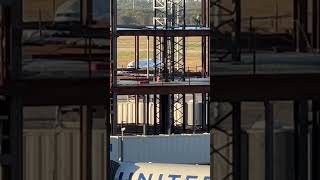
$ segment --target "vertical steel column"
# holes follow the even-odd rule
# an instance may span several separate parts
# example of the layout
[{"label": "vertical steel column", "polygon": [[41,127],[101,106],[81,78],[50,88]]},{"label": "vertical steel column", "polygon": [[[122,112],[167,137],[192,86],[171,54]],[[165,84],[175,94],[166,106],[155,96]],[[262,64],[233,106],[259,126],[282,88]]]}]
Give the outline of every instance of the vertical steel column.
[{"label": "vertical steel column", "polygon": [[316,48],[318,53],[320,53],[320,1],[318,0],[317,3],[317,15],[316,13],[317,20],[316,24],[313,25],[318,27],[317,28],[317,29],[315,33],[316,33],[316,38],[317,36],[316,43]]},{"label": "vertical steel column", "polygon": [[201,0],[201,24],[204,26],[206,26],[207,18],[207,1],[205,0]]},{"label": "vertical steel column", "polygon": [[112,93],[112,102],[110,103],[111,105],[111,133],[112,135],[116,135],[117,133],[117,118],[118,120],[117,109],[118,109],[117,106],[117,93],[116,95],[113,91]]},{"label": "vertical steel column", "polygon": [[[109,54],[106,58],[106,94],[105,115],[105,119],[106,147],[106,160],[105,175],[105,179],[108,180],[112,180],[111,177],[111,165],[110,158],[111,144],[110,140],[111,130],[111,113],[110,100],[112,97],[111,87],[112,85],[111,75],[112,75],[111,69],[110,69],[112,64],[111,61],[112,61],[111,57],[112,57],[110,53]],[[113,22],[114,18],[115,17],[112,16],[117,15],[112,13],[113,12],[114,4],[113,4],[115,0],[110,0],[107,5],[106,10],[110,13],[106,16],[109,17],[109,21],[107,25],[110,26],[110,22],[114,23],[116,22]],[[111,46],[113,42],[113,38],[111,38],[108,42]],[[107,32],[107,38],[109,34],[110,36],[108,37],[112,37],[110,32],[111,31]],[[109,45],[109,50],[112,51],[113,49]],[[114,25],[112,31],[116,29],[115,28]]]},{"label": "vertical steel column", "polygon": [[168,122],[170,110],[169,103],[169,96],[167,95],[160,95],[160,119],[159,117],[160,121],[160,131],[163,135],[164,134],[168,133]]},{"label": "vertical steel column", "polygon": [[[10,104],[10,100],[8,96],[6,96],[2,95],[0,99],[0,133],[2,138],[0,140],[0,144],[1,148],[0,151],[1,159],[6,159],[3,157],[7,157],[10,156],[10,130],[10,113],[11,109]],[[1,161],[1,169],[2,167],[1,179],[10,179],[11,172],[10,172],[12,168],[10,166],[9,162],[7,162]]]},{"label": "vertical steel column", "polygon": [[134,57],[135,65],[135,69],[138,69],[137,54],[137,36],[134,36],[134,45],[135,43],[134,47],[135,51],[134,49]]},{"label": "vertical steel column", "polygon": [[139,95],[135,95],[135,124],[138,125],[139,123],[139,99],[140,99]]},{"label": "vertical steel column", "polygon": [[296,51],[299,52],[305,52],[307,47],[308,37],[308,1],[304,0],[294,0],[294,23],[295,43]]},{"label": "vertical steel column", "polygon": [[148,106],[146,105],[147,101],[147,96],[149,95],[144,95],[143,98],[144,114],[143,119],[143,135],[144,135],[148,134],[146,132],[146,125],[148,110]]},{"label": "vertical steel column", "polygon": [[319,53],[320,51],[320,1],[318,0],[313,0],[312,5],[312,24],[312,45],[314,50]]},{"label": "vertical steel column", "polygon": [[140,40],[139,36],[135,36],[135,67],[138,71],[139,67],[139,63],[140,53],[139,47],[140,43],[139,38]]},{"label": "vertical steel column", "polygon": [[295,101],[294,102],[294,113],[295,135],[295,179],[298,180],[307,180],[309,176],[308,167],[309,167],[308,158],[308,104],[307,100],[297,100]]},{"label": "vertical steel column", "polygon": [[80,180],[91,180],[92,176],[91,167],[92,169],[92,121],[93,115],[92,108],[91,106],[87,106],[85,107],[81,106],[80,111],[81,112],[80,119],[80,137],[81,137],[80,141],[81,147],[80,146],[81,158],[80,162],[81,166],[81,171]]},{"label": "vertical steel column", "polygon": [[298,26],[298,1],[300,0],[293,0],[293,48],[297,49],[296,50],[296,52],[298,47],[297,42],[298,38],[297,33],[299,29]]},{"label": "vertical steel column", "polygon": [[206,36],[202,36],[202,44],[201,42],[202,46],[202,52],[201,50],[202,54],[202,72],[201,70],[202,74],[202,77],[207,77],[207,64],[206,49],[207,47],[206,46],[207,42],[206,44],[206,38],[207,40]]},{"label": "vertical steel column", "polygon": [[23,178],[23,121],[22,102],[21,97],[20,97],[16,95],[13,97],[11,97],[10,106],[11,107],[10,112],[10,147],[12,162],[12,166],[10,170],[11,178],[14,180],[22,180]]},{"label": "vertical steel column", "polygon": [[[106,84],[106,95],[105,116],[105,120],[106,144],[106,170],[105,168],[106,176],[106,180],[112,180],[111,177],[111,171],[110,156],[111,146],[110,148],[111,141],[110,143],[111,127],[111,119],[110,102],[110,98],[112,98],[111,89],[111,84],[110,73],[111,75],[110,68],[110,56],[106,63],[107,64],[107,68],[106,77],[107,77]],[[111,0],[112,3],[113,0]]]},{"label": "vertical steel column", "polygon": [[[22,101],[20,96],[14,93],[10,98],[10,113],[9,117],[10,121],[10,146],[11,156],[10,158],[12,161],[10,173],[11,179],[16,180],[22,180],[23,178],[23,131],[23,124]],[[10,26],[11,30],[7,37],[10,44],[6,44],[8,47],[10,66],[9,71],[10,85],[15,84],[21,78],[22,62],[22,51],[21,47],[22,31],[22,0],[15,0],[12,5],[8,12],[10,15],[9,21],[11,22]]]},{"label": "vertical steel column", "polygon": [[175,104],[175,96],[176,95],[172,94],[169,96],[171,97],[169,103],[170,107],[170,111],[169,113],[170,115],[168,121],[168,134],[170,134],[174,133],[175,129],[174,128],[174,124],[175,118],[174,120]]},{"label": "vertical steel column", "polygon": [[241,102],[233,102],[232,105],[233,109],[232,118],[232,126],[233,132],[232,136],[233,144],[233,150],[232,154],[233,160],[233,180],[241,180],[241,160],[242,162],[241,153]]},{"label": "vertical steel column", "polygon": [[146,116],[147,120],[146,118],[147,122],[146,120],[147,126],[147,128],[149,128],[150,122],[150,117],[149,119],[150,113],[150,107],[149,109],[150,105],[150,95],[149,94],[145,95],[147,96],[146,103],[147,109],[146,114],[147,112]]},{"label": "vertical steel column", "polygon": [[[111,85],[113,86],[117,86],[117,2],[118,1],[114,0],[109,1],[111,2],[111,36],[111,57],[110,61],[112,70],[112,78]],[[116,134],[117,114],[117,96],[115,92],[112,92],[111,111],[111,134]]]},{"label": "vertical steel column", "polygon": [[153,116],[154,120],[154,126],[153,130],[154,130],[153,134],[156,135],[157,133],[157,118],[158,118],[157,116],[158,112],[157,114],[158,109],[157,102],[158,104],[157,99],[156,95],[157,96],[158,95],[154,94],[153,97],[153,105],[154,113],[153,111],[154,115],[154,118]]},{"label": "vertical steel column", "polygon": [[80,0],[80,23],[83,25],[88,25],[92,24],[93,20],[93,3],[92,1],[94,0]]},{"label": "vertical steel column", "polygon": [[171,36],[172,37],[168,37],[168,42],[169,46],[166,47],[168,48],[167,55],[167,59],[168,59],[167,63],[169,64],[168,67],[168,73],[170,74],[168,78],[172,81],[174,81],[176,76],[175,71],[175,64],[176,66],[175,59],[175,38]]},{"label": "vertical steel column", "polygon": [[[157,52],[157,37],[155,36],[153,36],[153,44],[154,52],[153,56],[154,60],[153,58],[154,64],[154,68],[153,77],[153,81],[156,81],[157,79],[157,68],[158,70],[157,65],[157,59],[158,61],[157,57],[158,59]],[[161,61],[161,59],[158,60]]]},{"label": "vertical steel column", "polygon": [[183,108],[182,106],[183,110],[183,117],[182,121],[184,121],[182,123],[183,133],[186,133],[186,126],[187,122],[186,113],[186,105],[185,107],[186,100],[185,96],[187,95],[183,94]]},{"label": "vertical steel column", "polygon": [[211,129],[211,125],[210,112],[211,112],[210,105],[211,105],[210,98],[210,93],[208,93],[207,96],[208,96],[207,105],[207,133],[209,133]]},{"label": "vertical steel column", "polygon": [[[149,41],[150,37],[148,35],[147,37],[147,76],[148,82],[150,80],[149,77],[149,73],[150,67],[149,69],[150,63],[150,54],[149,56],[150,52],[150,39]],[[154,67],[155,69],[155,64]],[[149,99],[149,94],[148,97]]]},{"label": "vertical steel column", "polygon": [[168,60],[167,53],[168,55],[167,49],[168,51],[167,41],[168,37],[163,37],[163,42],[164,40],[163,47],[163,53],[162,51],[163,57],[162,55],[163,61],[163,68],[161,73],[164,81],[166,82],[170,81],[169,80],[168,74],[169,75],[168,71],[169,73],[168,68]]},{"label": "vertical steel column", "polygon": [[241,0],[235,0],[235,16],[234,33],[234,38],[233,36],[234,44],[234,52],[232,56],[233,61],[240,62],[241,60]]},{"label": "vertical steel column", "polygon": [[312,110],[313,115],[312,120],[312,142],[311,157],[312,165],[311,169],[312,175],[311,179],[313,180],[320,179],[320,107],[319,100],[313,100],[313,106]]},{"label": "vertical steel column", "polygon": [[195,111],[196,108],[195,103],[196,99],[195,94],[192,94],[193,102],[192,100],[193,113],[192,120],[193,124],[192,122],[192,128],[194,134],[196,130],[196,122],[195,118],[196,120]]},{"label": "vertical steel column", "polygon": [[206,97],[206,93],[202,93],[202,118],[201,122],[202,130],[205,130],[206,126],[206,119],[207,111],[206,107],[207,109],[206,103],[207,105]]},{"label": "vertical steel column", "polygon": [[274,130],[273,110],[273,104],[272,104],[269,102],[265,102],[265,146],[265,180],[273,180],[274,174],[273,168],[274,164],[274,155],[273,157],[274,151],[273,149],[274,145],[273,140],[274,134],[273,136]]},{"label": "vertical steel column", "polygon": [[[0,43],[1,49],[0,56],[1,54],[0,65],[0,88],[5,89],[8,85],[9,78],[10,52],[10,19],[11,15],[10,12],[10,8],[2,6],[0,6],[1,10],[1,37],[0,41],[4,43]],[[10,115],[11,109],[9,96],[6,96],[4,92],[4,94],[0,94],[0,133],[2,138],[0,140],[0,147],[1,145],[0,154],[2,159],[6,157],[10,156],[10,145],[11,141],[10,134],[10,124],[11,126]],[[11,173],[12,166],[11,168],[9,162],[5,162],[1,161],[1,179],[12,179],[11,177],[12,171]]]},{"label": "vertical steel column", "polygon": [[[206,47],[207,38],[206,36],[202,36],[202,72],[202,77],[207,77],[207,66]],[[202,130],[206,129],[205,128],[206,122],[206,112],[210,109],[205,109],[207,108],[206,103],[206,93],[203,93],[202,96]],[[206,0],[202,0],[202,10],[201,8],[202,16],[202,24],[205,28],[207,22],[206,22],[207,20],[206,15],[207,15],[206,11],[207,7],[206,9],[207,3],[206,5]]]}]

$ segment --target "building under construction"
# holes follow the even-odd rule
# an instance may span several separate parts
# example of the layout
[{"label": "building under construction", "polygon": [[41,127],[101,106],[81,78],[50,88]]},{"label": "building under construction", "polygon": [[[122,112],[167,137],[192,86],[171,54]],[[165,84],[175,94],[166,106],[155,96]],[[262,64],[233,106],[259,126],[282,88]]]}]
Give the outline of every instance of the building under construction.
[{"label": "building under construction", "polygon": [[[110,179],[110,135],[119,135],[125,126],[127,134],[169,134],[211,132],[211,179],[252,179],[248,158],[251,153],[245,143],[246,129],[259,119],[264,121],[264,144],[265,152],[262,157],[264,165],[263,175],[266,180],[277,179],[276,159],[275,124],[280,123],[286,124],[293,131],[294,143],[285,147],[293,153],[294,169],[287,173],[296,180],[319,179],[319,108],[317,83],[320,79],[319,69],[320,23],[319,18],[320,0],[272,1],[268,2],[245,0],[201,0],[197,24],[191,25],[186,22],[186,0],[153,0],[151,9],[152,13],[152,24],[144,26],[118,26],[118,1],[78,0],[70,0],[66,2],[55,0],[43,2],[18,0],[0,1],[1,9],[1,42],[0,80],[1,154],[0,158],[2,179]],[[118,55],[118,39],[123,36],[132,37],[134,41],[134,68],[124,68],[119,66]],[[198,37],[201,49],[200,68],[190,70],[186,63],[188,48],[185,41],[189,37]],[[147,38],[147,67],[142,69],[141,58],[141,38]],[[123,101],[132,102],[132,114],[124,116]],[[78,165],[70,170],[64,170],[66,158]],[[97,158],[94,147],[99,147],[103,158]],[[60,137],[68,132],[77,133],[77,136]],[[31,140],[28,135],[37,133],[42,135]],[[43,145],[32,149],[36,141]],[[43,120],[48,114],[52,114],[48,120]],[[65,10],[65,15],[59,11],[60,7]],[[67,9],[74,6],[78,11]],[[40,170],[32,166],[45,169]]]}]

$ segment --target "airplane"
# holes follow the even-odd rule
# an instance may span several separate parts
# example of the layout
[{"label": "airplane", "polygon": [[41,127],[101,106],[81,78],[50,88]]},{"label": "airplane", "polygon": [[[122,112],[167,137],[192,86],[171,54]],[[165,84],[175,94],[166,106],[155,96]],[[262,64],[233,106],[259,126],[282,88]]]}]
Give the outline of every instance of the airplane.
[{"label": "airplane", "polygon": [[[141,59],[143,60],[139,60],[139,69],[144,70],[146,70],[148,67],[148,60],[146,59]],[[132,61],[128,63],[127,68],[128,69],[135,69],[135,61]],[[150,70],[154,69],[154,60],[149,60],[149,68]],[[161,63],[158,59],[156,63],[158,66]]]},{"label": "airplane", "polygon": [[153,163],[143,163],[121,162],[119,163],[111,160],[112,178],[114,180],[210,180],[210,165],[200,165],[178,164]]}]

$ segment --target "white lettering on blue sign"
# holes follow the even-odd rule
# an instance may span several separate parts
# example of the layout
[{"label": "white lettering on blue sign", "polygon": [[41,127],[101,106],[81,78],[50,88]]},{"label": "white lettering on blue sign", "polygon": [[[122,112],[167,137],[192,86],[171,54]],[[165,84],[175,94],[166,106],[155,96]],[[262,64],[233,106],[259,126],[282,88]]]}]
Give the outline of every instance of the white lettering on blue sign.
[{"label": "white lettering on blue sign", "polygon": [[[210,180],[210,176],[205,176],[203,179],[199,179],[198,176],[187,175],[185,179],[181,179],[182,175],[176,174],[169,174],[168,177],[171,180]],[[143,174],[145,173],[140,173],[138,177],[138,180],[162,180],[163,178],[163,174],[160,174],[157,178],[153,176],[153,174],[152,173],[147,175]],[[123,172],[121,172],[119,176],[119,180],[123,180],[122,179]],[[131,177],[129,179],[131,180],[132,178],[133,173],[130,173]]]}]

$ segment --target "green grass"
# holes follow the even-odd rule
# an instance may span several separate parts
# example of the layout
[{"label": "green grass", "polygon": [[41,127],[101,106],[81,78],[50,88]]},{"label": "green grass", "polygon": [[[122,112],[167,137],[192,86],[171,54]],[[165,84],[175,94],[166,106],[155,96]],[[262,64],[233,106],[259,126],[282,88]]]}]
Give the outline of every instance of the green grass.
[{"label": "green grass", "polygon": [[[188,37],[186,40],[186,66],[191,68],[189,69],[195,69],[195,66],[199,66],[201,63],[201,38],[197,37]],[[134,60],[135,53],[134,50],[134,37],[122,37],[118,38],[118,67],[126,67],[127,63]],[[146,37],[140,37],[140,51],[139,53],[140,59],[146,59],[147,57],[147,41]],[[154,39],[150,38],[150,59],[153,59],[153,40]]]}]

